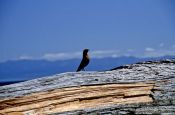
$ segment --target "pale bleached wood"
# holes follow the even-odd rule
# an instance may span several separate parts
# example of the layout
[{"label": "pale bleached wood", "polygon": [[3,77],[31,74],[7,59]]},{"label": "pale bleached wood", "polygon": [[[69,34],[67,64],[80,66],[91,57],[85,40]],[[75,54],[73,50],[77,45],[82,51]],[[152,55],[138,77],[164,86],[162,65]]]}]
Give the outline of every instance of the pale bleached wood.
[{"label": "pale bleached wood", "polygon": [[[24,113],[27,111],[35,111],[36,114],[39,109],[41,113],[53,113],[53,111],[58,112],[70,111],[73,110],[87,108],[92,108],[98,106],[104,105],[127,103],[141,103],[150,102],[152,101],[149,95],[151,92],[150,90],[152,89],[154,85],[152,84],[136,83],[132,83],[134,84],[105,84],[76,87],[69,88],[55,89],[55,90],[38,93],[31,94],[26,96],[19,97],[6,100],[1,100],[0,105],[4,105],[5,109],[4,107],[0,112],[1,113],[10,113],[19,112]],[[5,105],[9,105],[5,107]]]}]

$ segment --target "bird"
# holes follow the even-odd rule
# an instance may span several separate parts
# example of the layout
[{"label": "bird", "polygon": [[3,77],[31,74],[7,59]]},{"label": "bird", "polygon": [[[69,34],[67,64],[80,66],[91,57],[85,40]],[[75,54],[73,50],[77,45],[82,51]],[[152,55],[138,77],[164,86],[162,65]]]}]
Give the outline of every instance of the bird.
[{"label": "bird", "polygon": [[88,55],[88,53],[89,49],[84,49],[83,52],[83,57],[79,66],[77,70],[77,72],[83,70],[84,72],[84,68],[89,64],[90,59]]}]

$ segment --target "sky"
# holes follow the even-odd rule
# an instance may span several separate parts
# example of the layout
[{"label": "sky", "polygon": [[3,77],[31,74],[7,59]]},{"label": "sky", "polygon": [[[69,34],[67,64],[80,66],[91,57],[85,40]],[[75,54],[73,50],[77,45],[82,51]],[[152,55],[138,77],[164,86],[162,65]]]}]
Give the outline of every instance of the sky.
[{"label": "sky", "polygon": [[84,48],[90,49],[90,56],[93,58],[114,57],[123,56],[152,57],[168,55],[175,55],[175,0],[85,0],[13,0],[0,0],[0,61],[24,59],[42,59],[51,60],[81,58],[81,53]]}]

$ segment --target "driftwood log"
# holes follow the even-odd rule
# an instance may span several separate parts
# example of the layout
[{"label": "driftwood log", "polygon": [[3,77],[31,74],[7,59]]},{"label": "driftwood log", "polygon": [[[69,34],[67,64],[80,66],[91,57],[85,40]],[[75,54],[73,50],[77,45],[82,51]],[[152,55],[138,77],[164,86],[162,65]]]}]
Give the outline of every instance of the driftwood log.
[{"label": "driftwood log", "polygon": [[132,114],[166,114],[171,115],[175,114],[175,60],[171,59],[171,60],[156,61],[152,62],[152,61],[128,65],[115,68],[109,71],[97,72],[84,72],[64,73],[23,82],[0,87],[0,115],[32,115],[55,114],[53,115],[62,114],[92,114],[90,115],[103,114],[113,115],[117,114],[121,115]]}]

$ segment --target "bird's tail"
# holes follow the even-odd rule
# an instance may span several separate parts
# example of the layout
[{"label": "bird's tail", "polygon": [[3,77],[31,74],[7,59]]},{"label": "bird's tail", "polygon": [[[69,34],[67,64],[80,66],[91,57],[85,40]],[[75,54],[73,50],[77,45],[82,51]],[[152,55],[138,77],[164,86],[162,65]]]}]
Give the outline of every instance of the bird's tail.
[{"label": "bird's tail", "polygon": [[80,67],[75,71],[77,72],[81,70]]}]

